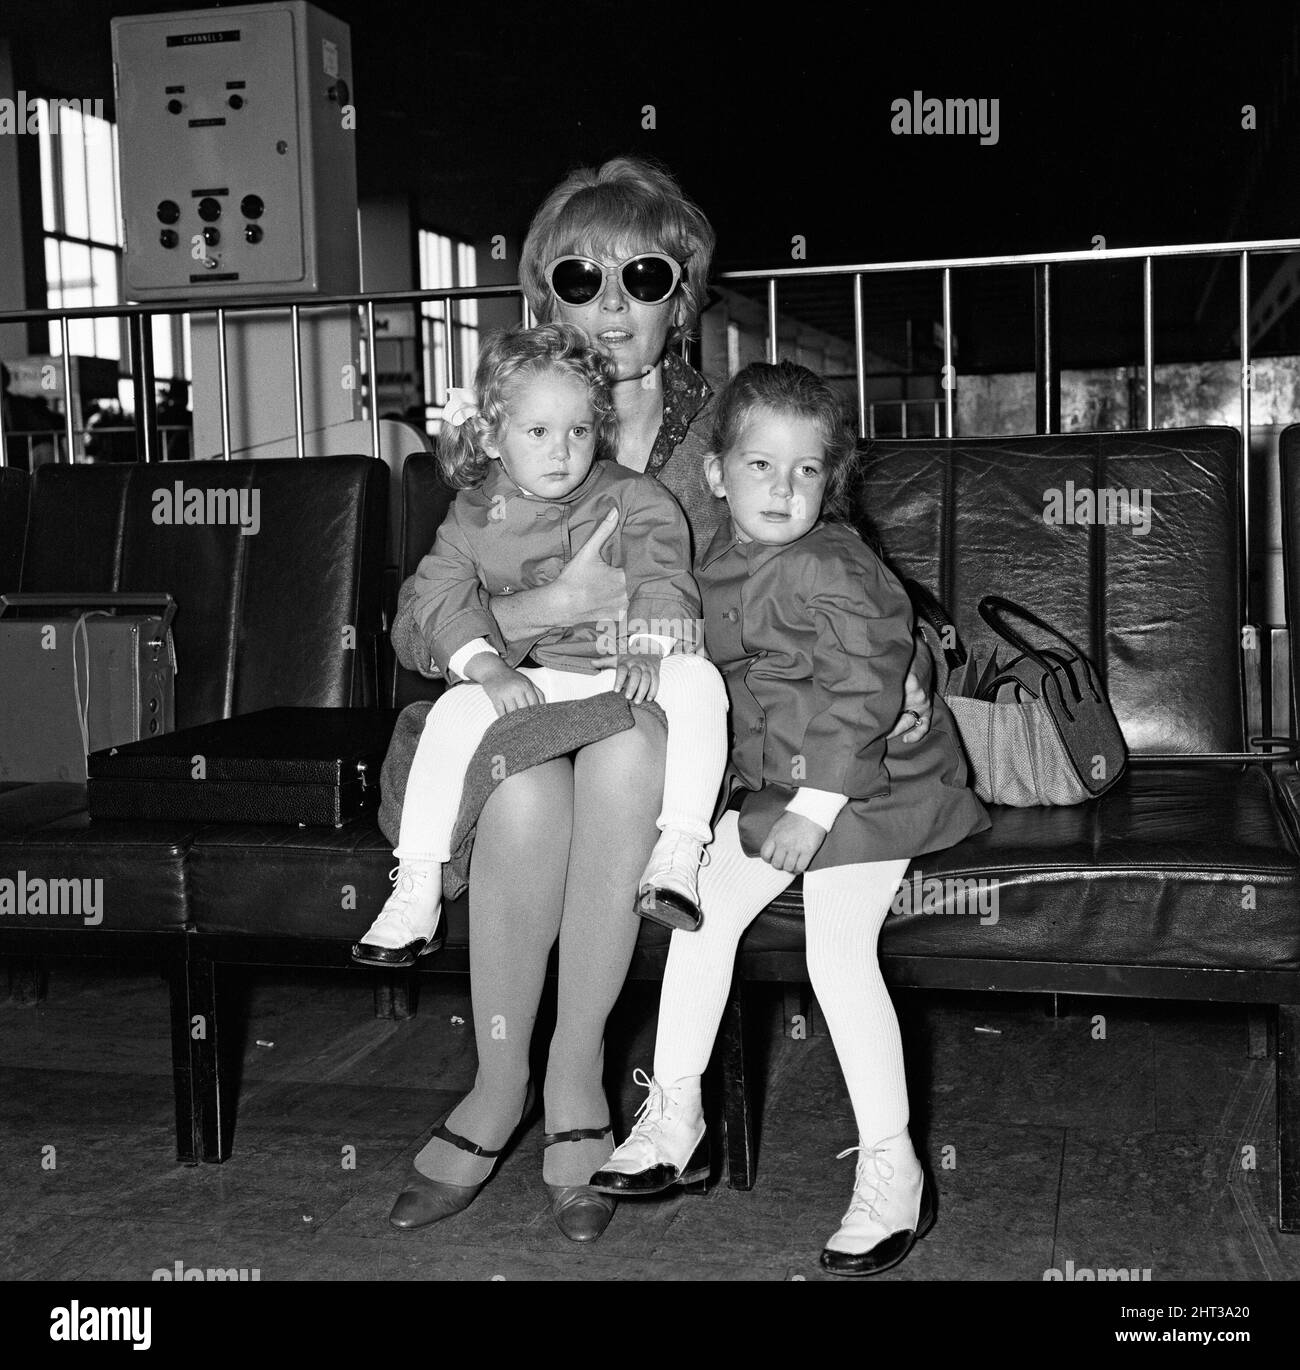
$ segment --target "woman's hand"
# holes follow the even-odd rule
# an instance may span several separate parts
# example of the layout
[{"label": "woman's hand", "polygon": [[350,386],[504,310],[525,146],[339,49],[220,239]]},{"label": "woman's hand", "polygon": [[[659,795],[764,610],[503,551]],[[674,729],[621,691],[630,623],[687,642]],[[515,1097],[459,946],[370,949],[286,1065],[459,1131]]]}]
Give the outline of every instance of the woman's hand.
[{"label": "woman's hand", "polygon": [[561,616],[556,622],[563,625],[604,620],[616,624],[625,616],[628,606],[626,576],[623,568],[609,565],[600,557],[600,551],[618,526],[620,513],[613,507],[553,583],[558,596]]},{"label": "woman's hand", "polygon": [[919,634],[914,634],[914,655],[905,680],[903,708],[897,721],[888,735],[889,739],[900,737],[907,743],[919,742],[928,732],[932,723],[933,703],[931,697],[931,687],[933,675],[933,661],[928,647]]},{"label": "woman's hand", "polygon": [[653,654],[644,654],[620,659],[616,669],[613,691],[623,693],[629,703],[640,703],[655,699],[658,691],[662,658]]},{"label": "woman's hand", "polygon": [[801,874],[816,855],[827,835],[827,830],[803,815],[786,811],[774,823],[760,850],[760,857],[775,869],[794,874]]},{"label": "woman's hand", "polygon": [[495,657],[488,660],[486,653],[472,659],[467,669],[475,669],[474,678],[488,694],[498,717],[522,709],[545,703],[545,696],[529,678]]}]

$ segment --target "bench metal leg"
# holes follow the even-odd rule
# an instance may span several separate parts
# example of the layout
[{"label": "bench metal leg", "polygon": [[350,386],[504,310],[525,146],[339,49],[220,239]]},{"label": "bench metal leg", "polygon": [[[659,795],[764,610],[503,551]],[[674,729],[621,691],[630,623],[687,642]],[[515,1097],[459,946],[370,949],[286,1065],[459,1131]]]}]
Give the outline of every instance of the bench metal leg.
[{"label": "bench metal leg", "polygon": [[820,1035],[823,1031],[820,1009],[810,985],[786,983],[783,987],[783,1013],[785,1034],[796,1041]]},{"label": "bench metal leg", "polygon": [[1300,1005],[1277,1006],[1276,1064],[1278,1151],[1279,1229],[1283,1232],[1300,1233]]},{"label": "bench metal leg", "polygon": [[732,980],[721,1029],[721,1045],[724,1091],[724,1109],[729,1188],[742,1190],[752,1189],[755,1176],[755,1159],[753,1129],[745,1062],[742,983],[738,974]]},{"label": "bench metal leg", "polygon": [[376,972],[374,988],[374,1016],[380,1019],[400,1021],[407,1021],[415,1017],[418,1010],[419,994],[419,981],[418,972],[408,969]]},{"label": "bench metal leg", "polygon": [[189,988],[188,967],[185,961],[177,960],[168,963],[164,972],[169,984],[171,1037],[177,1149],[178,1162],[192,1165],[199,1164],[202,1144],[193,1037],[194,1024]]},{"label": "bench metal leg", "polygon": [[191,1016],[194,1022],[190,1043],[199,1120],[202,1159],[206,1162],[223,1162],[231,1153],[224,1112],[224,1084],[221,1068],[216,964],[203,955],[192,953],[187,967]]},{"label": "bench metal leg", "polygon": [[8,994],[16,1003],[33,1006],[45,1002],[48,991],[48,967],[42,958],[32,956],[4,957],[7,974]]},{"label": "bench metal leg", "polygon": [[1248,1058],[1254,1060],[1266,1059],[1271,1055],[1275,1045],[1275,1028],[1274,1005],[1250,1004],[1247,1011],[1248,1025]]}]

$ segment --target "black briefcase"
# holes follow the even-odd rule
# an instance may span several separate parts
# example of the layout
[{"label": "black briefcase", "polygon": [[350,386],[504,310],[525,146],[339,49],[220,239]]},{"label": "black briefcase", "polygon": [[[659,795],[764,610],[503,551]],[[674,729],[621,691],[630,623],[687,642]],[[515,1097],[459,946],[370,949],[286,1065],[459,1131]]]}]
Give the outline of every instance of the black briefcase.
[{"label": "black briefcase", "polygon": [[88,808],[92,819],[142,819],[339,826],[378,807],[380,771],[396,718],[396,710],[305,708],[284,707],[268,709],[93,753],[88,758]]}]

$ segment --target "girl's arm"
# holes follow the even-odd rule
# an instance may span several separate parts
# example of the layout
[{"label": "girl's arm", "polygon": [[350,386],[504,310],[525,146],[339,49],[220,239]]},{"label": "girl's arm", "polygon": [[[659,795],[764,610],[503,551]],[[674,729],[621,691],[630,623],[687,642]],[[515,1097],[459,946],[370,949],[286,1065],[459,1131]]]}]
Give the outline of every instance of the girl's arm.
[{"label": "girl's arm", "polygon": [[808,606],[817,628],[812,667],[813,706],[797,753],[803,762],[795,780],[809,787],[861,800],[886,791],[888,782],[882,767],[887,738],[902,709],[904,683],[914,652],[910,603],[898,581],[867,548],[847,547],[843,556],[819,558]]},{"label": "girl's arm", "polygon": [[436,534],[435,546],[401,588],[392,637],[401,664],[426,675],[448,675],[452,658],[474,640],[482,640],[501,656],[507,656],[506,644],[491,610],[466,533],[454,503]]},{"label": "girl's arm", "polygon": [[623,544],[628,590],[626,625],[629,655],[666,654],[672,650],[698,651],[702,638],[700,591],[691,573],[690,529],[678,503],[655,481],[638,482],[626,499],[623,517]]}]

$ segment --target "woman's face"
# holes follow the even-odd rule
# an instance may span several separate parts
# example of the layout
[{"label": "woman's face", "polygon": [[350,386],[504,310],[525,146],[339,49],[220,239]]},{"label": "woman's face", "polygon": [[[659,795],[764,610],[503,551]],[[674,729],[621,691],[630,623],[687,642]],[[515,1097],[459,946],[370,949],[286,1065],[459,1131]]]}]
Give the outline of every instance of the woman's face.
[{"label": "woman's face", "polygon": [[[623,288],[619,271],[607,271],[603,291],[585,305],[569,305],[555,300],[555,321],[570,323],[584,330],[593,343],[614,365],[618,382],[643,378],[652,372],[662,359],[679,302],[681,285],[668,300],[649,306],[629,296]],[[591,254],[606,267],[614,268],[640,251],[654,250],[643,247],[614,254],[606,252]]]}]

